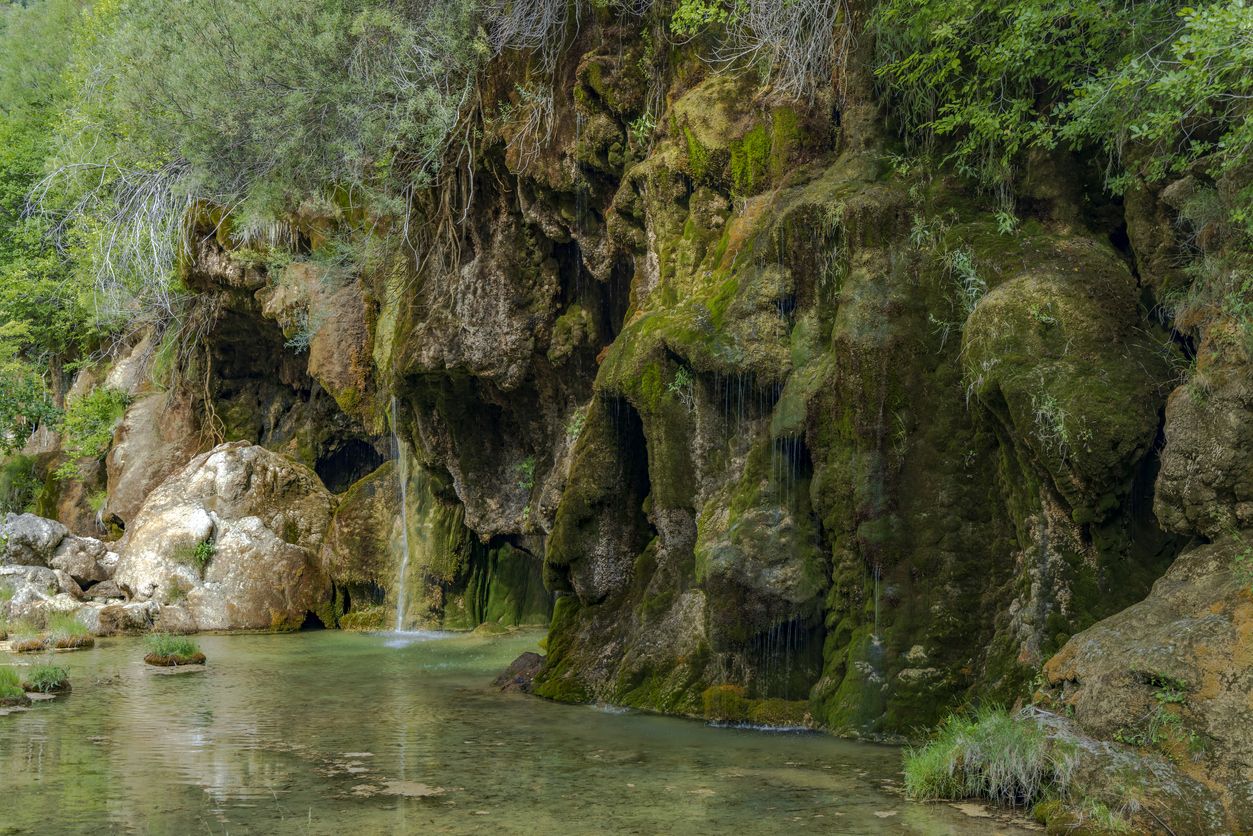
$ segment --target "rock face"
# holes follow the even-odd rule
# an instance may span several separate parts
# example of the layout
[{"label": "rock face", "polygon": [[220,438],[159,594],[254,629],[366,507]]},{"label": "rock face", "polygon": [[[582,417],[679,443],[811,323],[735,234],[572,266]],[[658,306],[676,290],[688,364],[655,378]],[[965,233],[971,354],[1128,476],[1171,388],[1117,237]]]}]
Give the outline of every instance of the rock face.
[{"label": "rock face", "polygon": [[317,559],[334,502],[312,471],[262,447],[236,442],[219,446],[197,457],[150,494],[128,531],[127,544],[116,571],[116,582],[133,590],[138,599],[167,603],[182,602],[199,629],[295,629],[313,612],[330,621],[331,586]]},{"label": "rock face", "polygon": [[110,580],[113,574],[119,559],[118,555],[109,551],[105,543],[91,538],[67,536],[58,546],[48,563],[51,568],[65,571],[78,583],[84,587]]},{"label": "rock face", "polygon": [[1253,832],[1253,578],[1243,567],[1253,560],[1253,531],[1244,531],[1182,553],[1146,599],[1076,635],[1045,666],[1048,696],[1073,713],[1074,720],[1091,736],[1128,742],[1166,755],[1223,801],[1228,826],[1234,832]]},{"label": "rock face", "polygon": [[1215,368],[1207,375],[1175,390],[1166,406],[1166,443],[1155,498],[1155,511],[1166,527],[1180,532],[1195,532],[1212,539],[1233,530],[1253,527],[1253,410],[1253,389],[1248,364]]},{"label": "rock face", "polygon": [[108,479],[107,487],[108,499],[103,513],[115,517],[124,526],[132,522],[147,496],[170,475],[183,467],[197,451],[199,440],[198,429],[187,408],[171,404],[165,393],[154,393],[141,398],[130,405],[118,429],[106,460]]}]

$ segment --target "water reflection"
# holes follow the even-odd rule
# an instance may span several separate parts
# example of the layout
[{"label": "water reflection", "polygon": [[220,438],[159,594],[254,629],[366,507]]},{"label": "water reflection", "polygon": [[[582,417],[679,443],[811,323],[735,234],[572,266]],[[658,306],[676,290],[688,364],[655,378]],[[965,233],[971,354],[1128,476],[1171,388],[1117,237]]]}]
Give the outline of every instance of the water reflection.
[{"label": "water reflection", "polygon": [[495,692],[484,685],[518,653],[535,647],[536,635],[495,638],[326,633],[201,638],[209,663],[203,674],[157,675],[143,665],[138,641],[105,641],[96,650],[58,657],[71,671],[76,691],[65,699],[0,719],[0,833],[96,832],[176,833],[383,833],[929,833],[1013,832],[949,808],[904,803],[893,789],[900,756],[895,749],[843,742],[821,735],[765,734],[600,707],[565,706]]}]

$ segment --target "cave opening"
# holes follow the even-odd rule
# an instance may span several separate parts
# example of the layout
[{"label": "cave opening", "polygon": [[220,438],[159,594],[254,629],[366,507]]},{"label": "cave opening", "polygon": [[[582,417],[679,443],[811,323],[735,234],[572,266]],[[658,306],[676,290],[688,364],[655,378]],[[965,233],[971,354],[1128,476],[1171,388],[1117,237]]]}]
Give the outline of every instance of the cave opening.
[{"label": "cave opening", "polygon": [[375,447],[363,439],[351,437],[320,456],[316,461],[314,469],[325,485],[333,493],[343,493],[353,484],[378,468],[384,462],[384,458]]}]

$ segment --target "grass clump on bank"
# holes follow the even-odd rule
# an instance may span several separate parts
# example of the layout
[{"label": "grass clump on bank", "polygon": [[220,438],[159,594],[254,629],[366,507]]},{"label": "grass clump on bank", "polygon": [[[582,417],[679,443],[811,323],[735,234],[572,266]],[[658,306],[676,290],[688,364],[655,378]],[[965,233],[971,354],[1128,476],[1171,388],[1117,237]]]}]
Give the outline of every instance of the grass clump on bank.
[{"label": "grass clump on bank", "polygon": [[48,643],[59,649],[76,649],[94,646],[94,640],[89,629],[72,615],[59,613],[50,616],[47,623]]},{"label": "grass clump on bank", "polygon": [[198,664],[203,664],[207,660],[196,643],[185,637],[161,633],[154,633],[147,637],[145,643],[149,651],[143,660],[148,664],[163,667]]},{"label": "grass clump on bank", "polygon": [[11,623],[8,628],[11,651],[19,653],[41,652],[47,648],[47,639],[40,627],[30,621],[23,619]]},{"label": "grass clump on bank", "polygon": [[952,715],[941,725],[933,739],[923,747],[907,749],[905,756],[905,784],[907,796],[919,800],[985,798],[1000,804],[1023,806],[1034,804],[1050,791],[1064,792],[1074,768],[1074,760],[1069,752],[1054,742],[1035,723],[1020,718],[1000,708],[984,708],[967,715]]},{"label": "grass clump on bank", "polygon": [[20,677],[15,669],[11,667],[0,667],[0,705],[6,705],[23,704],[29,701],[21,684]]},{"label": "grass clump on bank", "polygon": [[24,690],[42,693],[54,693],[68,691],[70,687],[68,671],[63,667],[50,664],[41,664],[31,667],[27,673],[26,679],[22,686]]}]

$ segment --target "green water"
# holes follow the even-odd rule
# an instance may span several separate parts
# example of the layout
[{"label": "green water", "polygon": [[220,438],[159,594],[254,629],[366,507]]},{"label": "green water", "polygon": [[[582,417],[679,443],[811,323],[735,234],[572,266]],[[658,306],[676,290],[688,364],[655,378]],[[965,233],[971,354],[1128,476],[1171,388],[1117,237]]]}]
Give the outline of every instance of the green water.
[{"label": "green water", "polygon": [[0,717],[0,833],[345,833],[692,834],[908,833],[939,834],[1017,832],[1003,823],[969,817],[949,806],[905,803],[895,791],[900,751],[817,735],[714,728],[692,721],[561,705],[491,690],[490,679],[520,652],[534,648],[537,634],[488,639],[467,636],[420,641],[330,631],[304,634],[199,637],[210,664],[205,672],[164,676],[143,665],[139,640],[103,640],[95,650],[56,656],[71,672],[73,695]]}]

